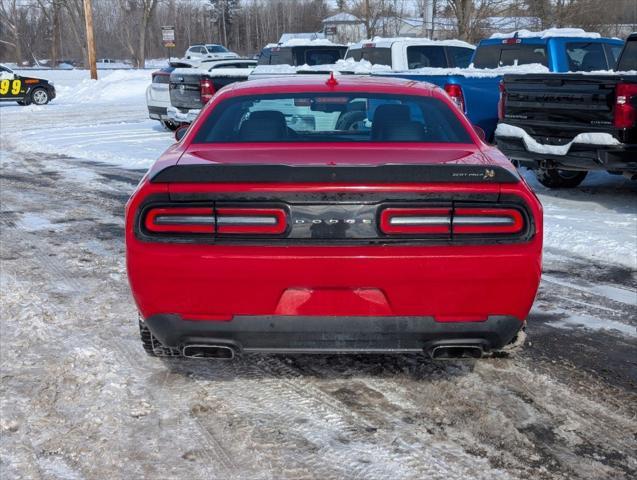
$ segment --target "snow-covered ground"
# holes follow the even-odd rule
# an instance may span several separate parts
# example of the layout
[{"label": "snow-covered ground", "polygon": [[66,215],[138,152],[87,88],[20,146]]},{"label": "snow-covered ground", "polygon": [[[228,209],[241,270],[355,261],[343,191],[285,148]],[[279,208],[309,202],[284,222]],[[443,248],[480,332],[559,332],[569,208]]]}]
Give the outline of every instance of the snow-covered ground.
[{"label": "snow-covered ground", "polygon": [[579,188],[566,191],[542,188],[528,171],[525,176],[541,198],[545,211],[545,275],[529,323],[529,342],[519,358],[463,362],[433,363],[411,356],[253,356],[225,364],[145,357],[136,332],[136,311],[128,290],[123,255],[123,205],[145,169],[172,141],[172,134],[147,118],[144,91],[150,80],[150,71],[102,71],[100,81],[92,82],[85,71],[52,71],[42,75],[55,81],[60,96],[45,107],[0,105],[0,294],[0,478],[94,479],[105,478],[281,479],[285,478],[578,479],[628,479],[637,476],[637,425],[634,417],[637,345],[637,183],[605,173],[591,174]]}]

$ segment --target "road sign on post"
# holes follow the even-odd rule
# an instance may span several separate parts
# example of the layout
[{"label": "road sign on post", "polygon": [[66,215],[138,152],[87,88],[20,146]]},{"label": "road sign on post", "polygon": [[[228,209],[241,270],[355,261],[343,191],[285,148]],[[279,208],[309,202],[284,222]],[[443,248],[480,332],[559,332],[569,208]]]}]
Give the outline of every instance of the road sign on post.
[{"label": "road sign on post", "polygon": [[175,26],[161,26],[162,34],[162,42],[167,51],[169,62],[171,57],[169,48],[175,48],[176,44],[175,43]]}]

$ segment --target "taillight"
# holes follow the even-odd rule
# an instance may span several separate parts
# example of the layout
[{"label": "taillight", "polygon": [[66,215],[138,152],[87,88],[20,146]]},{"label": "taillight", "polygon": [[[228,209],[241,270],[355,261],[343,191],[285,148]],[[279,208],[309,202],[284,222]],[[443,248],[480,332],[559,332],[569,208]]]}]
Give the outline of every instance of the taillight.
[{"label": "taillight", "polygon": [[203,78],[200,81],[200,98],[202,103],[205,104],[212,98],[215,92],[214,84],[211,79]]},{"label": "taillight", "polygon": [[145,226],[148,231],[156,233],[177,233],[212,234],[215,230],[215,220],[214,213],[212,208],[152,208],[147,212],[145,220]]},{"label": "taillight", "polygon": [[215,209],[211,207],[156,207],[146,211],[144,221],[145,228],[149,233],[170,234],[207,234],[211,236],[220,235],[278,235],[284,233],[287,229],[287,216],[286,211],[280,208],[257,208],[247,207],[235,208],[225,207]]},{"label": "taillight", "polygon": [[618,83],[615,90],[616,102],[614,112],[614,126],[617,128],[632,128],[637,122],[637,109],[635,104],[637,103],[637,84],[631,83]]},{"label": "taillight", "polygon": [[524,220],[521,213],[517,209],[499,208],[455,208],[452,221],[452,231],[454,235],[471,234],[513,234],[520,233],[524,227]]},{"label": "taillight", "polygon": [[456,84],[445,84],[444,89],[446,93],[450,96],[453,101],[460,109],[464,114],[465,110],[465,104],[463,92],[461,86]]},{"label": "taillight", "polygon": [[515,208],[487,207],[425,208],[392,208],[383,209],[380,216],[380,231],[386,235],[452,236],[475,235],[514,235],[522,233],[525,228],[525,221],[521,212]]},{"label": "taillight", "polygon": [[391,235],[395,234],[404,235],[424,234],[433,235],[448,235],[451,230],[451,208],[388,208],[382,211],[380,218],[380,229],[385,234]]},{"label": "taillight", "polygon": [[505,118],[506,100],[506,90],[505,86],[504,81],[499,81],[499,91],[500,93],[498,105],[498,116],[499,120],[503,120]]},{"label": "taillight", "polygon": [[285,233],[287,226],[285,211],[281,209],[241,208],[216,208],[217,228],[217,234],[249,234],[275,235]]}]

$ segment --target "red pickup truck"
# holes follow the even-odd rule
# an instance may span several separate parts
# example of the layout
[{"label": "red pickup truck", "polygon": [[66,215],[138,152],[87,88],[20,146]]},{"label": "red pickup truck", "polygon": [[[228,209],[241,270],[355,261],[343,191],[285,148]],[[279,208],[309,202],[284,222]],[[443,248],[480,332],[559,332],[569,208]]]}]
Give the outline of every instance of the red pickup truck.
[{"label": "red pickup truck", "polygon": [[129,282],[140,313],[142,340],[149,354],[229,358],[243,352],[426,352],[435,358],[483,356],[518,340],[537,291],[541,273],[542,212],[540,203],[503,154],[486,143],[444,92],[433,85],[397,79],[314,76],[239,83],[218,91],[178,143],[170,147],[148,171],[126,206],[126,245]]}]

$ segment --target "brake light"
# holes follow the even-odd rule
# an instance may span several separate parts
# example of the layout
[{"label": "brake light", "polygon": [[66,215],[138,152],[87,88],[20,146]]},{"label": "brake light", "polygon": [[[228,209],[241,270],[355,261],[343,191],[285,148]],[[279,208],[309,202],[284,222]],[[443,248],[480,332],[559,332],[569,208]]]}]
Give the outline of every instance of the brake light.
[{"label": "brake light", "polygon": [[217,234],[256,234],[275,235],[284,233],[287,228],[287,224],[285,211],[281,209],[243,208],[216,208],[217,230]]},{"label": "brake light", "polygon": [[387,235],[430,235],[434,236],[465,235],[513,235],[521,233],[524,229],[525,223],[522,213],[515,208],[481,207],[439,208],[388,208],[382,211],[380,217],[380,231]]},{"label": "brake light", "polygon": [[202,78],[200,81],[200,98],[202,103],[205,104],[212,98],[215,92],[215,88],[213,83],[211,79],[206,78]]},{"label": "brake light", "polygon": [[463,92],[461,86],[456,84],[445,84],[444,89],[446,93],[450,96],[452,100],[464,114],[465,110],[465,104]]},{"label": "brake light", "polygon": [[632,128],[637,122],[637,84],[631,83],[618,83],[615,90],[616,102],[614,112],[614,126],[617,128]]},{"label": "brake light", "polygon": [[153,208],[147,212],[145,220],[145,226],[148,231],[156,233],[177,233],[212,234],[215,230],[215,218],[212,208],[197,208]]},{"label": "brake light", "polygon": [[505,86],[504,81],[499,81],[499,91],[500,93],[498,105],[498,116],[499,120],[503,120],[505,118],[506,100],[506,90]]},{"label": "brake light", "polygon": [[388,208],[382,211],[380,221],[380,228],[383,233],[389,235],[396,234],[411,235],[415,234],[448,235],[451,231],[451,208]]},{"label": "brake light", "polygon": [[364,48],[375,48],[375,43],[366,43],[361,46]]},{"label": "brake light", "polygon": [[521,43],[521,39],[517,38],[510,38],[502,40],[502,44],[510,45],[515,44],[519,44]]},{"label": "brake light", "polygon": [[455,208],[452,222],[452,231],[454,235],[461,234],[513,234],[520,233],[524,226],[524,220],[520,212],[516,209],[498,208]]}]

